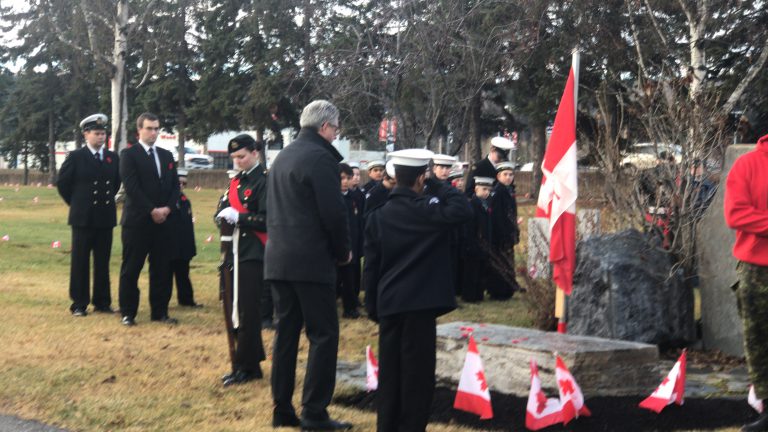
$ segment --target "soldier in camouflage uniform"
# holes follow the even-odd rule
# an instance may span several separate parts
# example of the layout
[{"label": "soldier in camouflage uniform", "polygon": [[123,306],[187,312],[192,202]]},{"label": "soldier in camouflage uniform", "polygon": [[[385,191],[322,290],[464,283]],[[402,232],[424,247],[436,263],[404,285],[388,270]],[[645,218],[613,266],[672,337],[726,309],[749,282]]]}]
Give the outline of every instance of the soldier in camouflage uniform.
[{"label": "soldier in camouflage uniform", "polygon": [[[768,134],[759,140],[756,149],[743,155],[736,160],[727,178],[725,197],[725,219],[728,226],[736,231],[736,241],[733,248],[733,255],[740,261],[737,268],[739,279],[737,292],[744,329],[744,338],[746,358],[750,377],[758,399],[768,399],[768,321],[764,318],[768,308],[768,177],[763,174],[768,168]],[[745,425],[741,430],[747,432],[768,431],[768,411],[764,411],[753,423]]]}]

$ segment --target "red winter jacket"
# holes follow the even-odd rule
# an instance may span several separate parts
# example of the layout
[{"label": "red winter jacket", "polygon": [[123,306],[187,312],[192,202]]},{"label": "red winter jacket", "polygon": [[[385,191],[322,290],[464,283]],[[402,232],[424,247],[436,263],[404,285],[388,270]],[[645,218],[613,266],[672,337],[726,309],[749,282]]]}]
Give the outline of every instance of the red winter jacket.
[{"label": "red winter jacket", "polygon": [[724,210],[727,225],[736,231],[736,241],[733,248],[733,255],[738,259],[755,265],[768,266],[768,134],[759,139],[755,150],[743,155],[736,160],[727,178],[726,184]]}]

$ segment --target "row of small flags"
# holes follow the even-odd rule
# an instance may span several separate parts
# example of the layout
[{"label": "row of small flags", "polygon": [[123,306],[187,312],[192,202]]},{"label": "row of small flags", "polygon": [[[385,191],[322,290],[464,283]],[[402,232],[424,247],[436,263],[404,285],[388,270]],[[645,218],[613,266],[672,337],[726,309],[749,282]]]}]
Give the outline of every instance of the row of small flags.
[{"label": "row of small flags", "polygon": [[[525,427],[530,430],[537,430],[560,423],[566,425],[572,420],[582,416],[592,416],[586,405],[582,391],[560,356],[556,355],[555,377],[559,391],[559,398],[550,398],[543,392],[537,364],[532,358],[530,362],[530,372],[531,376],[529,396],[527,401]],[[492,419],[493,415],[490,392],[477,346],[473,336],[469,335],[468,349],[458,386],[453,408],[478,415],[481,420]],[[659,413],[667,406],[672,404],[683,405],[684,401],[686,374],[686,350],[681,355],[665,378],[649,397],[640,402],[639,407]],[[366,387],[368,391],[375,391],[378,387],[378,362],[369,344],[366,348]],[[748,402],[757,412],[763,413],[763,401],[757,399],[753,385],[749,389]]]},{"label": "row of small flags", "polygon": [[[57,240],[51,242],[51,248],[56,249],[60,248],[61,246],[61,242]],[[10,237],[9,234],[6,234],[1,237],[0,236],[0,241],[2,241],[6,242],[10,241]]]}]

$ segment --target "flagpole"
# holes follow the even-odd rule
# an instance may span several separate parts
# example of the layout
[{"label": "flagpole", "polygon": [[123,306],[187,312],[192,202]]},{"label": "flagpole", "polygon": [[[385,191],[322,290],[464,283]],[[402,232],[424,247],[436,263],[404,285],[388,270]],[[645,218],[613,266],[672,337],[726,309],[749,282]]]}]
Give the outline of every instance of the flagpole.
[{"label": "flagpole", "polygon": [[[555,310],[555,316],[558,320],[557,328],[557,332],[563,334],[567,334],[567,318],[566,314],[567,300],[565,293],[560,287],[556,287]],[[578,46],[572,50],[572,63],[571,70],[573,71],[574,77],[573,97],[574,117],[574,125],[577,125],[578,99],[578,91],[580,59],[579,50]]]}]

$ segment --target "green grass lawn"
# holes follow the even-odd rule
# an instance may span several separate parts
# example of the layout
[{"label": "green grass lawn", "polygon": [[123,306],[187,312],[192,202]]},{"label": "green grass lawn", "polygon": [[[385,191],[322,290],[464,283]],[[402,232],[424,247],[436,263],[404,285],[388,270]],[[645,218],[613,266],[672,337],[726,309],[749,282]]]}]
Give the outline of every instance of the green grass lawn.
[{"label": "green grass lawn", "polygon": [[[43,187],[0,187],[0,237],[7,235],[11,238],[0,244],[0,412],[38,420],[73,430],[92,431],[158,431],[181,430],[210,431],[271,431],[271,396],[268,379],[229,389],[221,388],[219,377],[229,369],[225,334],[218,299],[217,267],[220,251],[212,218],[221,190],[187,191],[194,210],[198,255],[192,262],[192,278],[197,301],[206,305],[203,309],[190,310],[177,307],[175,297],[171,301],[170,314],[181,321],[177,327],[149,322],[146,267],[140,280],[141,300],[136,328],[123,328],[117,315],[91,314],[84,318],[73,318],[68,311],[69,250],[71,245],[70,230],[66,224],[67,208],[54,189]],[[467,305],[441,318],[441,322],[459,320],[530,326],[531,318],[518,297],[508,301]],[[365,345],[376,345],[377,327],[367,320],[342,320],[339,359],[363,362]],[[373,414],[333,405],[331,415],[355,422],[358,431],[374,430],[375,418]],[[121,250],[120,231],[118,226],[114,232],[111,266],[113,307],[117,307],[117,289]],[[451,425],[431,425],[429,431],[464,431],[469,429]],[[300,350],[300,365],[306,357],[307,345],[303,339]],[[265,344],[269,351],[273,334],[265,330]],[[271,362],[270,358],[263,364],[266,374],[270,372]],[[298,408],[301,389],[299,380],[295,403]],[[61,241],[61,248],[51,248],[52,241]],[[297,379],[304,379],[301,365]]]}]

